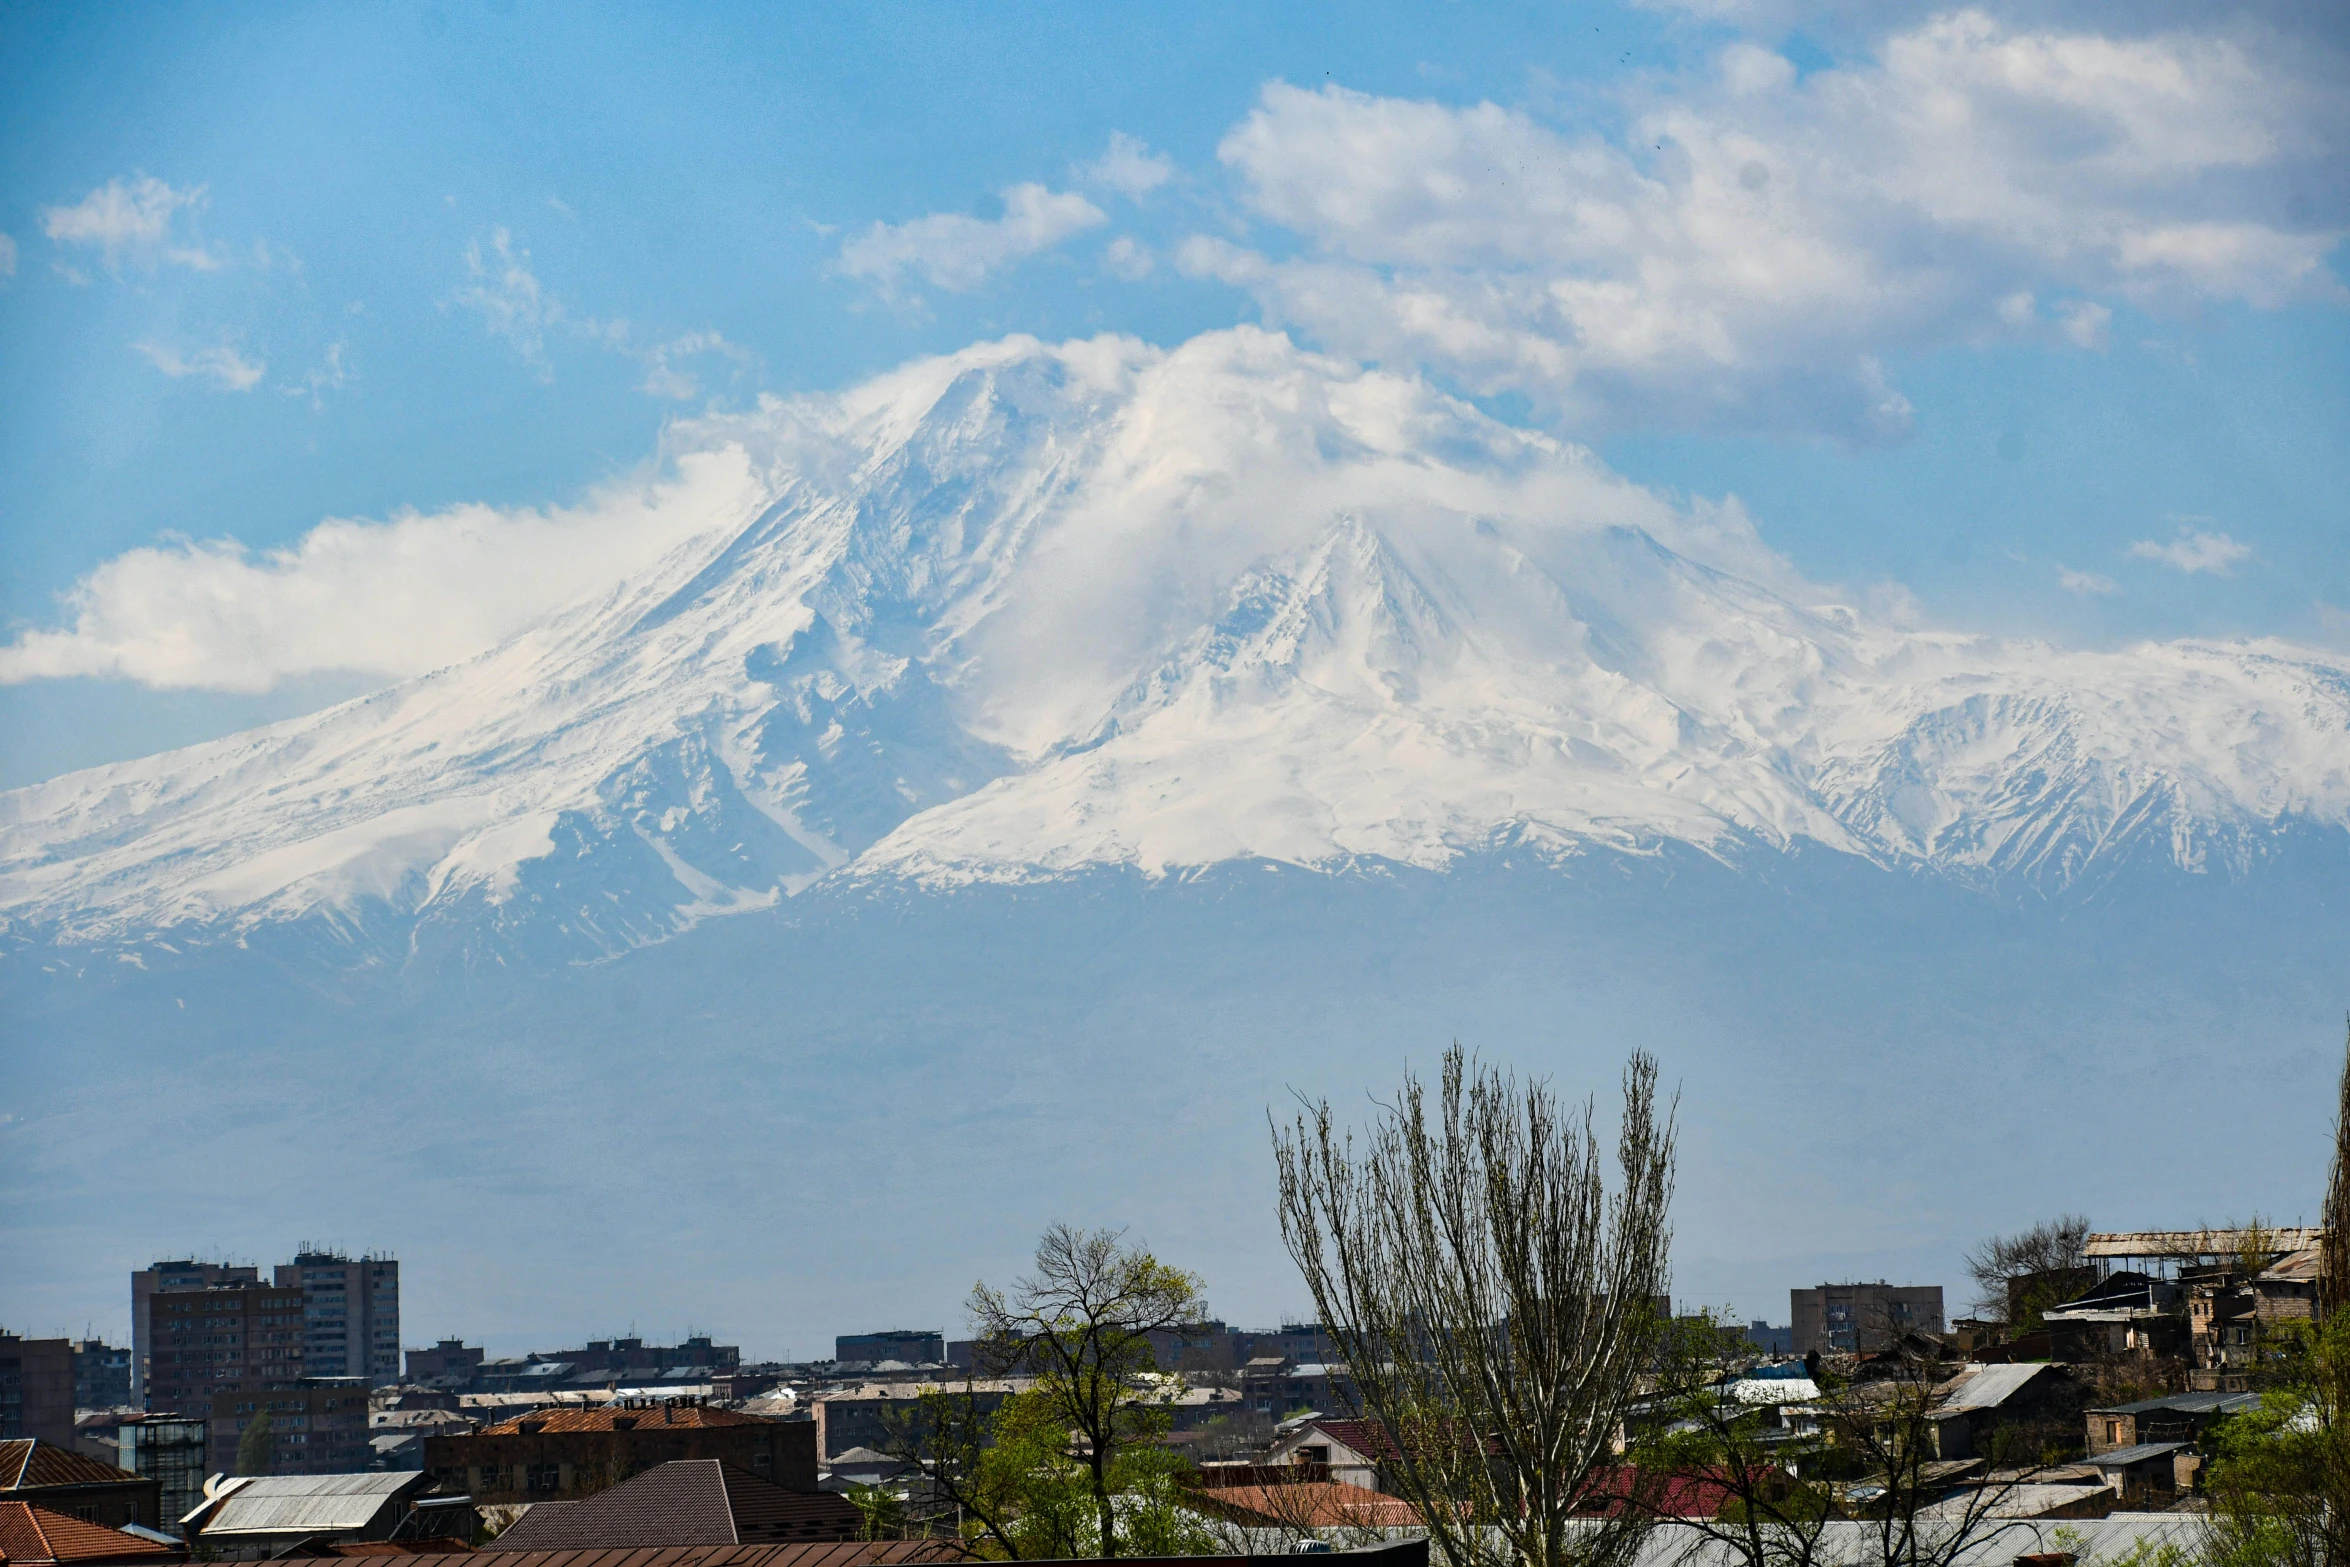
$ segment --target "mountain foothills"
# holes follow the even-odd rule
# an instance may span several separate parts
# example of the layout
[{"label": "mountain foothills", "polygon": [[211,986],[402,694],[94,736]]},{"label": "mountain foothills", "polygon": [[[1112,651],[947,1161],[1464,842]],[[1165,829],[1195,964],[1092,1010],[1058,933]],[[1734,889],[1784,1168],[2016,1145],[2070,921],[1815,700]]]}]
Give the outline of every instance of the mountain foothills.
[{"label": "mountain foothills", "polygon": [[781,401],[676,428],[673,504],[703,507],[707,525],[650,570],[459,665],[304,719],[0,795],[0,910],[16,961],[243,943],[268,930],[361,963],[596,960],[824,888],[917,895],[1111,872],[1180,880],[1221,864],[1435,872],[1497,857],[1567,872],[1595,856],[1691,855],[1730,868],[1818,850],[2009,900],[2081,897],[2131,865],[2236,880],[2306,835],[2350,827],[2350,662],[2284,645],[2175,643],[2093,653],[1909,628],[1808,584],[1762,544],[1736,505],[1680,504],[1620,480],[1583,450],[1497,421],[1412,379],[1317,357],[1268,332],[1239,328],[1163,351],[1114,337],[1054,346],[1016,338],[915,364],[842,395]]}]

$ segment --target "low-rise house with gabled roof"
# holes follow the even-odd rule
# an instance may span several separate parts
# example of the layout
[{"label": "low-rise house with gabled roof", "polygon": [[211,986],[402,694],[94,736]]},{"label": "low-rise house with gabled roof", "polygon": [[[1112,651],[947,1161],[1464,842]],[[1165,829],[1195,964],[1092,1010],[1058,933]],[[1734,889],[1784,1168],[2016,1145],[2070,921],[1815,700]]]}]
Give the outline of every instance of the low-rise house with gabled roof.
[{"label": "low-rise house with gabled roof", "polygon": [[845,1498],[825,1491],[794,1492],[715,1459],[668,1462],[581,1501],[535,1503],[488,1545],[487,1550],[611,1550],[690,1545],[769,1544],[855,1539],[862,1529],[862,1513]]},{"label": "low-rise house with gabled roof", "polygon": [[151,1529],[161,1527],[159,1483],[153,1478],[119,1468],[80,1451],[33,1438],[0,1441],[0,1501],[31,1503],[111,1529],[134,1523]]}]

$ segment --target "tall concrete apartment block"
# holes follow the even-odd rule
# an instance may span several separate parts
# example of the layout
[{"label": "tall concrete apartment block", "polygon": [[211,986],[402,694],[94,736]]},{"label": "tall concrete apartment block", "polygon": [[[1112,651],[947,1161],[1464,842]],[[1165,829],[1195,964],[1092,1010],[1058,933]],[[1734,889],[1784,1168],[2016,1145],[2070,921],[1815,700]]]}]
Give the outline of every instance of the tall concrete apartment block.
[{"label": "tall concrete apartment block", "polygon": [[281,1288],[300,1288],[304,1301],[306,1367],[310,1376],[363,1378],[371,1385],[390,1385],[400,1381],[399,1262],[389,1257],[370,1255],[355,1260],[343,1254],[305,1246],[291,1263],[275,1267],[274,1282]]},{"label": "tall concrete apartment block", "polygon": [[1811,1289],[1790,1290],[1792,1350],[1797,1354],[1869,1353],[1883,1350],[1911,1331],[1941,1334],[1944,1330],[1942,1286],[1893,1286],[1881,1281],[1874,1283],[1823,1284]]},{"label": "tall concrete apartment block", "polygon": [[72,1342],[64,1339],[28,1339],[0,1331],[0,1440],[35,1438],[70,1450],[74,1442],[74,1367]]},{"label": "tall concrete apartment block", "polygon": [[260,1283],[257,1267],[187,1261],[159,1261],[150,1268],[132,1273],[132,1343],[130,1404],[138,1408],[157,1408],[148,1401],[148,1371],[151,1357],[149,1301],[153,1295],[168,1291],[203,1290],[222,1286]]},{"label": "tall concrete apartment block", "polygon": [[303,1294],[300,1289],[242,1282],[197,1289],[158,1290],[148,1297],[145,1323],[149,1348],[145,1396],[149,1410],[208,1416],[216,1395],[295,1387],[305,1375]]}]

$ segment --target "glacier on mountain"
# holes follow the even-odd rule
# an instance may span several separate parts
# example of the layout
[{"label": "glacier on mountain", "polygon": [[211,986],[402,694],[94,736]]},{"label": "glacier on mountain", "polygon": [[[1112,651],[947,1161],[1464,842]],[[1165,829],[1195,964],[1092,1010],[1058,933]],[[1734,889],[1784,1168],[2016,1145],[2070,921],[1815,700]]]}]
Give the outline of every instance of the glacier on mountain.
[{"label": "glacier on mountain", "polygon": [[1180,877],[1226,861],[1442,868],[1468,855],[1523,849],[1553,859],[1681,845],[1719,859],[1804,845],[1983,885],[2059,890],[2141,851],[2188,870],[2240,874],[2283,830],[2350,827],[2350,663],[2306,648],[2186,642],[2095,652],[1909,628],[1836,600],[1767,549],[1735,504],[1680,504],[1624,481],[1580,448],[1499,422],[1417,380],[1320,357],[1246,327],[1161,350],[1116,337],[1053,346],[1016,338],[913,364],[841,395],[783,400],[680,427],[673,453],[725,497],[659,564],[456,666],[301,720],[0,795],[0,918],[41,946],[220,939],[311,918],[342,940],[394,955],[437,933],[481,953],[521,937],[577,957],[645,945],[714,916],[772,907],[818,883],[972,886],[1115,868]]}]

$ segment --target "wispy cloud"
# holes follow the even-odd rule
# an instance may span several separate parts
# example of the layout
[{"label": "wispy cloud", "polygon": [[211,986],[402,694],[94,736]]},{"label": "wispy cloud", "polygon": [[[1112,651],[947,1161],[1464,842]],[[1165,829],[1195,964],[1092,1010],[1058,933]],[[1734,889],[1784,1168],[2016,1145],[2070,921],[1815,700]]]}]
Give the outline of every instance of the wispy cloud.
[{"label": "wispy cloud", "polygon": [[149,175],[127,181],[117,178],[93,190],[75,205],[44,208],[40,217],[45,235],[60,246],[97,247],[109,269],[117,269],[127,259],[149,266],[165,262],[203,271],[219,270],[224,258],[200,245],[177,237],[177,215],[199,211],[207,201],[205,185],[177,188]]},{"label": "wispy cloud", "polygon": [[2225,576],[2231,574],[2234,567],[2254,554],[2253,547],[2218,531],[2201,531],[2182,525],[2178,538],[2167,542],[2140,539],[2128,547],[2130,557],[2158,562],[2185,573]]},{"label": "wispy cloud", "polygon": [[694,361],[716,357],[730,362],[738,373],[757,364],[756,356],[716,332],[707,330],[683,334],[645,349],[640,356],[648,373],[640,389],[649,395],[674,400],[688,400],[700,394],[700,380],[689,368]]},{"label": "wispy cloud", "polygon": [[731,363],[738,373],[759,363],[756,355],[712,330],[695,330],[649,341],[626,318],[574,315],[563,299],[545,287],[531,268],[529,251],[516,243],[510,231],[501,226],[491,232],[486,246],[477,238],[464,253],[468,281],[456,292],[456,302],[479,313],[489,334],[506,342],[542,383],[552,383],[555,374],[548,339],[556,333],[637,362],[646,370],[640,389],[649,396],[686,401],[700,394],[701,382],[693,362],[714,357]]},{"label": "wispy cloud", "polygon": [[2119,587],[2111,578],[2097,573],[2076,570],[2058,566],[2058,584],[2067,592],[2087,596],[2111,596],[2119,593]]},{"label": "wispy cloud", "polygon": [[345,359],[345,344],[338,340],[327,348],[320,363],[306,374],[301,381],[285,385],[280,388],[287,396],[308,396],[314,412],[323,408],[325,392],[345,386],[348,375]]},{"label": "wispy cloud", "polygon": [[1104,188],[1132,199],[1139,199],[1169,181],[1175,172],[1172,159],[1152,151],[1144,141],[1121,131],[1112,133],[1106,149],[1099,157],[1073,170],[1079,181]]},{"label": "wispy cloud", "polygon": [[165,344],[148,340],[134,343],[133,348],[166,376],[176,379],[202,377],[215,383],[218,389],[233,392],[248,392],[262,380],[267,368],[265,363],[246,359],[226,341],[216,346],[185,354]]},{"label": "wispy cloud", "polygon": [[565,320],[562,302],[545,292],[529,265],[529,251],[515,246],[508,230],[500,226],[492,232],[487,253],[478,239],[468,243],[465,259],[469,282],[457,291],[457,302],[479,312],[490,335],[503,339],[543,382],[553,381],[553,368],[545,349],[545,330]]},{"label": "wispy cloud", "polygon": [[5,233],[0,233],[0,281],[13,278],[17,270],[18,260],[18,247],[13,237]]},{"label": "wispy cloud", "polygon": [[959,213],[933,213],[897,226],[878,222],[841,247],[837,267],[843,274],[870,282],[886,295],[894,295],[909,272],[940,289],[956,292],[973,290],[994,273],[1054,247],[1075,234],[1107,222],[1106,213],[1077,193],[1056,193],[1037,183],[1024,183],[1004,191],[1002,216],[987,220]]}]

